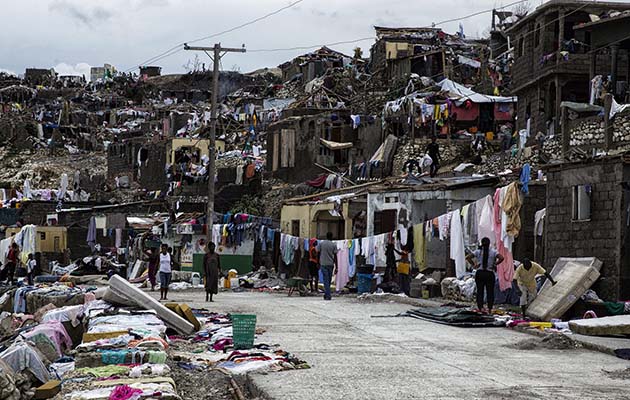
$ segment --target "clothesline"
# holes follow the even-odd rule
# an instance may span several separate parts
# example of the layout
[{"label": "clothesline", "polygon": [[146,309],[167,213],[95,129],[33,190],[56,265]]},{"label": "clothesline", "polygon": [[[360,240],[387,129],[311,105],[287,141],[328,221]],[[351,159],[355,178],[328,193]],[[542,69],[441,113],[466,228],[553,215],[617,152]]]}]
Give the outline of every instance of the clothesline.
[{"label": "clothesline", "polygon": [[[487,237],[505,259],[497,268],[501,291],[511,287],[514,270],[513,265],[512,246],[520,231],[521,226],[519,212],[522,204],[521,191],[518,182],[496,189],[494,196],[489,195],[472,203],[422,223],[408,227],[400,226],[396,231],[358,238],[331,241],[340,249],[352,249],[355,256],[360,254],[365,257],[367,264],[378,265],[386,265],[385,254],[385,245],[390,242],[401,248],[406,247],[409,251],[414,250],[414,259],[421,272],[427,268],[426,261],[427,243],[436,238],[442,241],[450,239],[449,256],[454,261],[457,278],[466,274],[466,255],[467,247],[476,246],[481,238]],[[280,242],[280,251],[285,264],[290,265],[293,261],[293,253],[302,246],[307,252],[309,239],[281,233]]]}]

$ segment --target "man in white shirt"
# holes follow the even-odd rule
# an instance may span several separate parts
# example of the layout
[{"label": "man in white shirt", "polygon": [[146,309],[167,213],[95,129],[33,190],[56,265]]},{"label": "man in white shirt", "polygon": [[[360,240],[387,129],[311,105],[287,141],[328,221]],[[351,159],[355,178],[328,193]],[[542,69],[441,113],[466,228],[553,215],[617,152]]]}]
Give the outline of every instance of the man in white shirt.
[{"label": "man in white shirt", "polygon": [[171,280],[172,268],[172,261],[170,253],[168,253],[168,246],[165,244],[161,244],[161,251],[159,255],[159,268],[160,284],[161,300],[167,300],[168,288]]}]

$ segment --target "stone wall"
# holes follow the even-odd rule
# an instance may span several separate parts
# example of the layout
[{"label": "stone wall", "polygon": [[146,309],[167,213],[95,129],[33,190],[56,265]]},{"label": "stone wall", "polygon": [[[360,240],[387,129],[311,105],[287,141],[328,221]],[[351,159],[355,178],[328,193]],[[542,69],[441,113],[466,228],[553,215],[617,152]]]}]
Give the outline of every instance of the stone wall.
[{"label": "stone wall", "polygon": [[626,115],[617,115],[614,120],[613,125],[613,139],[612,139],[614,143],[623,142],[630,142],[630,116]]},{"label": "stone wall", "polygon": [[596,117],[587,119],[577,122],[574,126],[570,128],[570,133],[569,146],[600,146],[605,144],[605,125],[602,118]]},{"label": "stone wall", "polygon": [[[559,257],[597,257],[603,262],[602,275],[594,287],[600,297],[607,300],[618,300],[620,293],[620,271],[622,239],[621,228],[623,195],[621,185],[624,173],[624,166],[620,159],[608,159],[590,164],[580,164],[566,165],[550,168],[547,177],[547,213],[545,231],[545,266],[550,269]],[[591,219],[586,221],[572,221],[572,191],[574,186],[592,184]]]}]

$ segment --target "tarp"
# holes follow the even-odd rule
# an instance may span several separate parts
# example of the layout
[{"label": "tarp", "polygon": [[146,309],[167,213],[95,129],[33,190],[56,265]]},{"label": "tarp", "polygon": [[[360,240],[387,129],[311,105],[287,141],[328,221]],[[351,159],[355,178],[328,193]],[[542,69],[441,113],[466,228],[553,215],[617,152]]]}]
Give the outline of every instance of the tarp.
[{"label": "tarp", "polygon": [[278,112],[283,110],[296,100],[293,98],[282,99],[280,98],[272,98],[268,99],[263,99],[263,110],[274,110]]},{"label": "tarp", "polygon": [[465,64],[475,68],[481,68],[481,62],[464,56],[460,55],[458,57],[458,62],[461,64]]},{"label": "tarp", "polygon": [[603,107],[586,103],[580,103],[565,101],[561,102],[561,108],[567,108],[576,112],[596,112],[598,113],[603,111]]},{"label": "tarp", "polygon": [[610,118],[612,118],[617,114],[627,114],[630,110],[630,104],[623,104],[621,105],[616,102],[614,98],[613,97],[610,113]]},{"label": "tarp", "polygon": [[348,149],[353,147],[353,143],[351,142],[336,142],[327,140],[320,138],[320,141],[323,145],[331,150],[339,150]]},{"label": "tarp", "polygon": [[438,84],[441,88],[441,92],[446,92],[451,100],[455,100],[459,102],[464,102],[468,100],[474,103],[515,103],[518,101],[517,97],[503,97],[480,94],[464,86],[449,79],[444,79]]}]

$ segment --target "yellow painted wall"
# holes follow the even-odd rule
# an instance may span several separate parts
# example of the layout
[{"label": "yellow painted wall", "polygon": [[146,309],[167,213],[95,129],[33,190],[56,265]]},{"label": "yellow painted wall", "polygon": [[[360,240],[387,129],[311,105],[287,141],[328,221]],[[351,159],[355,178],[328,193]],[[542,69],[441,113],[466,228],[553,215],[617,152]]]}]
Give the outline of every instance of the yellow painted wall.
[{"label": "yellow painted wall", "polygon": [[398,51],[407,51],[410,47],[408,43],[387,42],[385,43],[386,51],[386,59],[394,59],[398,58]]},{"label": "yellow painted wall", "polygon": [[[281,232],[288,234],[292,234],[292,221],[296,220],[300,220],[300,237],[305,238],[317,237],[317,223],[316,219],[319,212],[327,212],[334,209],[334,203],[322,203],[320,204],[288,205],[283,206],[281,212]],[[345,218],[344,223],[345,238],[352,238],[352,220],[349,214],[349,206],[348,202],[344,202],[342,206],[343,214]]]},{"label": "yellow painted wall", "polygon": [[[67,247],[67,227],[50,226],[37,226],[36,245],[36,252],[63,252]],[[20,232],[20,228],[7,228],[6,233],[6,238],[8,238]],[[45,238],[43,240],[41,235],[44,234]],[[55,242],[57,242],[57,249],[55,246]]]},{"label": "yellow painted wall", "polygon": [[[197,147],[200,151],[200,156],[209,156],[209,140],[205,139],[179,138],[176,138],[171,141],[170,157],[168,161],[169,164],[173,164],[175,159],[175,154],[176,150],[182,147]],[[223,141],[223,152],[225,148],[225,143]],[[219,141],[217,141],[217,148],[219,148]]]}]

